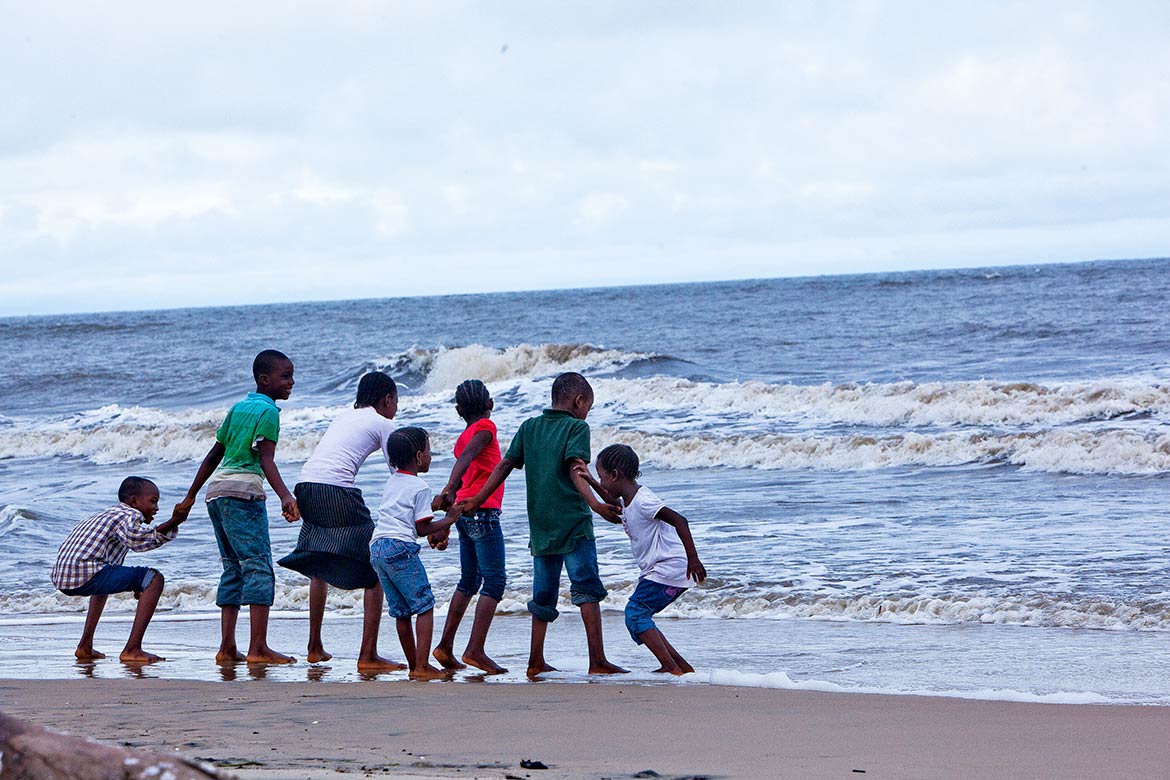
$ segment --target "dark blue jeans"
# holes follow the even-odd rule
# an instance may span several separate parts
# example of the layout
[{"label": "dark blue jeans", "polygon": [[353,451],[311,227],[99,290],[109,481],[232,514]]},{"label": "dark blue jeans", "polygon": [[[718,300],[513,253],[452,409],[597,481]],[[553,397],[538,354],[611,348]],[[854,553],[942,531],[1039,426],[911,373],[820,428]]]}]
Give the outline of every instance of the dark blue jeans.
[{"label": "dark blue jeans", "polygon": [[560,615],[556,607],[558,599],[562,566],[567,570],[570,581],[571,602],[575,605],[598,603],[609,594],[600,580],[595,540],[581,538],[571,552],[564,554],[533,556],[534,579],[532,600],[528,604],[528,611],[541,621],[552,622]]},{"label": "dark blue jeans", "polygon": [[265,501],[220,497],[208,502],[208,511],[220,552],[223,570],[216,596],[216,606],[260,605],[269,606],[273,605],[275,581]]},{"label": "dark blue jeans", "polygon": [[455,525],[458,530],[461,573],[456,590],[473,597],[478,592],[498,601],[502,599],[506,585],[504,540],[500,523],[500,509],[481,509],[472,516],[461,516]]}]

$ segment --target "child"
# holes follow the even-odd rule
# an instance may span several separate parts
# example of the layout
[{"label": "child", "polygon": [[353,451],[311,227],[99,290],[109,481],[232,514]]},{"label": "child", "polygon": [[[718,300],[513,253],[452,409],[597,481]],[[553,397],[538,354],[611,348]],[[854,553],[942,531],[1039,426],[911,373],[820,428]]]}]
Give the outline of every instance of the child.
[{"label": "child", "polygon": [[[409,676],[413,679],[433,679],[445,676],[446,672],[430,665],[429,658],[433,627],[434,597],[419,555],[417,537],[435,534],[449,528],[459,517],[452,509],[442,521],[435,521],[431,508],[431,490],[418,475],[429,470],[431,459],[428,435],[423,429],[407,427],[395,432],[387,441],[387,453],[392,472],[386,483],[377,523],[370,547],[370,562],[380,579],[390,615],[396,619],[397,632],[410,669]],[[411,631],[411,615],[416,616],[415,637]]]},{"label": "child", "polygon": [[603,647],[600,603],[608,594],[599,577],[591,510],[614,523],[620,518],[620,508],[598,501],[586,480],[572,467],[586,464],[590,458],[589,427],[585,420],[595,400],[592,388],[581,374],[570,372],[559,375],[552,385],[551,404],[541,415],[523,422],[504,456],[476,495],[456,505],[463,515],[473,515],[515,468],[525,468],[530,536],[529,546],[533,557],[533,599],[527,604],[533,620],[527,675],[531,678],[555,670],[544,658],[544,644],[548,626],[559,614],[556,608],[562,567],[568,571],[572,604],[579,605],[587,639],[590,674],[614,674],[628,671],[607,661]]},{"label": "child", "polygon": [[310,577],[308,661],[314,663],[332,659],[322,643],[321,630],[329,585],[348,590],[363,588],[364,623],[357,668],[364,672],[392,671],[407,668],[379,656],[377,650],[383,596],[377,575],[370,564],[369,546],[375,524],[355,482],[356,474],[369,455],[378,450],[385,452],[386,442],[395,429],[392,422],[398,408],[398,390],[393,378],[378,370],[362,376],[353,408],[342,411],[329,427],[301,470],[294,492],[303,520],[296,549],[277,563]]},{"label": "child", "polygon": [[[484,644],[496,609],[506,586],[504,540],[500,524],[503,484],[483,502],[475,515],[460,516],[456,525],[459,535],[461,575],[449,605],[442,636],[433,654],[445,669],[459,669],[468,664],[490,674],[499,674],[507,671],[486,654]],[[501,459],[496,427],[489,417],[495,404],[483,381],[472,379],[461,383],[455,392],[456,412],[468,424],[453,446],[456,462],[446,485],[432,504],[433,510],[448,509],[453,501],[459,501],[476,495]],[[453,656],[453,644],[460,621],[477,590],[480,596],[475,612],[471,633],[460,664]],[[442,538],[432,537],[432,544],[441,543]]]},{"label": "child", "polygon": [[131,476],[122,481],[118,491],[119,504],[78,523],[62,544],[51,577],[54,585],[68,596],[90,596],[87,617],[75,656],[83,660],[105,658],[93,648],[94,632],[110,593],[133,591],[138,604],[129,637],[118,659],[127,663],[152,663],[166,659],[142,650],[142,640],[162,593],[164,578],[157,570],[145,567],[128,567],[122,565],[128,551],[143,552],[156,548],[175,538],[179,526],[187,517],[177,510],[170,519],[156,527],[148,527],[159,508],[159,490],[153,482],[145,478]]},{"label": "child", "polygon": [[[221,642],[216,662],[291,663],[296,659],[271,649],[267,643],[268,620],[275,586],[263,483],[266,479],[281,500],[283,517],[290,523],[300,519],[296,501],[283,482],[273,459],[279,434],[279,410],[274,401],[288,399],[294,383],[294,366],[287,356],[275,350],[264,350],[257,355],[252,366],[257,389],[231,408],[217,432],[216,441],[201,464],[184,500],[175,509],[188,513],[205,482],[208,486],[205,498],[221,556],[223,568],[215,602],[221,609]],[[236,641],[236,626],[240,605],[250,606],[250,638],[247,656],[239,654]]]},{"label": "child", "polygon": [[638,484],[639,460],[633,449],[625,445],[616,444],[605,448],[598,455],[596,466],[600,482],[594,481],[585,465],[578,465],[578,471],[608,501],[618,501],[623,507],[621,522],[630,540],[632,551],[641,569],[638,584],[625,609],[625,623],[636,644],[645,644],[662,665],[656,672],[680,675],[694,671],[693,667],[674,649],[655,625],[652,617],[673,602],[695,582],[700,583],[706,579],[706,571],[698,556],[687,520],[681,515],[668,507],[648,488]]}]

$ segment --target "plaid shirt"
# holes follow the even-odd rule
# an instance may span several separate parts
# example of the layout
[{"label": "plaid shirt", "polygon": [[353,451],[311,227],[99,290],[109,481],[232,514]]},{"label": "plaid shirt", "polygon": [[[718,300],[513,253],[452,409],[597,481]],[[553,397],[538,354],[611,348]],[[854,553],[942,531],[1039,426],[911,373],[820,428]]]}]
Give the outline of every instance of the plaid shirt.
[{"label": "plaid shirt", "polygon": [[177,537],[177,528],[164,535],[152,527],[143,523],[144,517],[141,512],[125,504],[120,503],[78,523],[60,547],[51,578],[56,587],[63,590],[81,587],[108,565],[122,565],[128,551],[143,552],[156,548]]}]

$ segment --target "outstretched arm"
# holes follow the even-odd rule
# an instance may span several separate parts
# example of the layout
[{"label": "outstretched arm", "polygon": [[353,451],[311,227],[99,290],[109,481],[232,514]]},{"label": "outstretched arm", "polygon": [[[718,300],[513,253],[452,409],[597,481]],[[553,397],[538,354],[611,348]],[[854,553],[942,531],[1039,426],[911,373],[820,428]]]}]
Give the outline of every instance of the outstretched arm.
[{"label": "outstretched arm", "polygon": [[697,583],[703,582],[707,576],[706,571],[698,556],[688,522],[685,517],[668,507],[664,506],[657,513],[655,517],[669,524],[675,528],[684,547],[687,558],[687,575]]},{"label": "outstretched arm", "polygon": [[476,495],[457,504],[453,508],[461,514],[468,515],[474,514],[485,501],[501,486],[516,466],[513,461],[505,457],[496,466],[481,489]]},{"label": "outstretched arm", "polygon": [[261,468],[268,482],[281,500],[282,514],[287,521],[291,523],[300,519],[299,511],[295,499],[283,481],[274,460],[276,442],[266,439],[260,439],[256,445]]},{"label": "outstretched arm", "polygon": [[599,500],[588,481],[581,471],[588,473],[588,467],[584,460],[577,458],[570,458],[568,463],[570,478],[578,492],[592,511],[611,523],[621,523],[621,510],[618,506]]},{"label": "outstretched arm", "polygon": [[590,471],[588,465],[581,461],[579,461],[572,467],[586,482],[606,503],[613,504],[618,504],[617,497],[616,497],[603,487]]},{"label": "outstretched arm", "polygon": [[194,504],[199,492],[222,461],[225,450],[224,445],[217,440],[212,446],[200,465],[185,498],[175,506],[172,519],[180,516],[185,520]]},{"label": "outstretched arm", "polygon": [[447,510],[452,504],[462,482],[462,478],[471,463],[488,445],[492,439],[492,433],[487,430],[481,430],[475,433],[456,461],[446,485],[435,497],[432,503],[432,511]]}]

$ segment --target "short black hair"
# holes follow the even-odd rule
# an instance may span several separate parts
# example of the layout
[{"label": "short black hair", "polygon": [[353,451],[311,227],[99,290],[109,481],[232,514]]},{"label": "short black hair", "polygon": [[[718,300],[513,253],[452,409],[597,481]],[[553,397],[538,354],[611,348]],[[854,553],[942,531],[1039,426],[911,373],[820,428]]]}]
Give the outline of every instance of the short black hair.
[{"label": "short black hair", "polygon": [[460,411],[460,415],[465,418],[469,416],[481,417],[488,412],[488,405],[491,400],[490,392],[482,381],[477,379],[468,379],[461,383],[455,391],[455,403]]},{"label": "short black hair", "polygon": [[118,490],[118,500],[122,503],[128,503],[130,499],[142,495],[150,487],[157,489],[157,485],[151,480],[143,477],[135,476],[128,476],[122,482]]},{"label": "short black hair", "polygon": [[591,385],[579,372],[565,372],[556,378],[552,386],[551,399],[554,404],[571,401],[576,395],[583,395],[587,397],[593,397],[593,391]]},{"label": "short black hair", "polygon": [[388,437],[386,447],[388,462],[393,468],[398,469],[414,466],[417,462],[417,456],[427,446],[428,436],[426,430],[418,427],[405,427],[397,430]]},{"label": "short black hair", "polygon": [[260,376],[272,373],[280,362],[284,361],[291,362],[289,358],[283,353],[277,350],[267,349],[257,354],[253,362],[252,369],[254,379],[258,381]]},{"label": "short black hair", "polygon": [[376,405],[381,399],[387,395],[397,396],[398,392],[397,386],[392,377],[380,371],[373,371],[363,375],[359,382],[354,408],[370,407]]},{"label": "short black hair", "polygon": [[597,466],[617,473],[629,479],[636,479],[640,474],[640,461],[635,451],[627,445],[619,444],[614,444],[606,447],[598,453],[596,462]]}]

